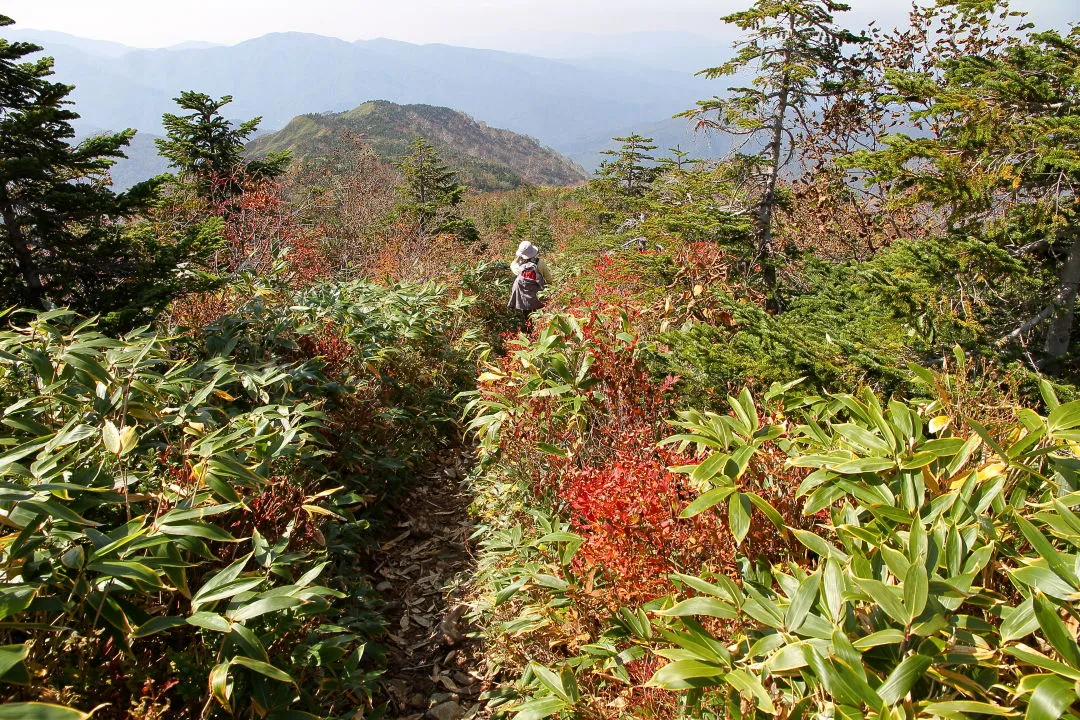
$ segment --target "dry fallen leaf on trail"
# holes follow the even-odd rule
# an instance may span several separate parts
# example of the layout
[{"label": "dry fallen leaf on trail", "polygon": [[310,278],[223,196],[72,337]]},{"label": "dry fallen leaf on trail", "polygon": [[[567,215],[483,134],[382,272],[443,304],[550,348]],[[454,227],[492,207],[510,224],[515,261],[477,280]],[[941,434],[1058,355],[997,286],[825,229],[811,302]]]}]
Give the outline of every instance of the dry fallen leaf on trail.
[{"label": "dry fallen leaf on trail", "polygon": [[453,646],[465,639],[465,629],[462,622],[467,608],[465,605],[458,605],[441,620],[438,631],[442,634],[444,642],[449,645]]},{"label": "dry fallen leaf on trail", "polygon": [[405,532],[394,538],[381,546],[380,549],[384,551],[388,549],[393,547],[405,539],[411,534],[412,530],[406,530]]}]

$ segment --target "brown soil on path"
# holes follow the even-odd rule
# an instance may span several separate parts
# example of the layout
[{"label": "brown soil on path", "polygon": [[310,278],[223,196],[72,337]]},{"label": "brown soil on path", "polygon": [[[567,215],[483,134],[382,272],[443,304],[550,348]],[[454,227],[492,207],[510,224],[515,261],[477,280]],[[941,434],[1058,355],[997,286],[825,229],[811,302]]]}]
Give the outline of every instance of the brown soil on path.
[{"label": "brown soil on path", "polygon": [[380,680],[390,718],[445,720],[463,720],[486,716],[479,696],[490,688],[483,656],[481,639],[469,637],[475,630],[467,620],[466,596],[475,565],[469,538],[474,528],[467,509],[472,499],[463,485],[474,458],[471,447],[447,452],[446,460],[422,474],[412,492],[395,507],[380,542],[378,553],[380,561],[373,574],[376,587],[384,601],[388,634],[386,638],[388,669]]}]

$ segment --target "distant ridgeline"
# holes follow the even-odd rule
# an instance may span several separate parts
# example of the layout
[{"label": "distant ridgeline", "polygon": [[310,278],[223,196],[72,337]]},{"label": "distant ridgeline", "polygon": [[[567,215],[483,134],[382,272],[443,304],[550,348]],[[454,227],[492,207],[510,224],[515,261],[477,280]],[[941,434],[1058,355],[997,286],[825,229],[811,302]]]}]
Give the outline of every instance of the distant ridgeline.
[{"label": "distant ridgeline", "polygon": [[408,144],[418,137],[424,137],[438,148],[444,162],[456,171],[460,180],[478,190],[510,189],[523,184],[561,186],[575,184],[588,178],[586,171],[569,159],[529,137],[489,126],[453,109],[428,105],[401,105],[385,101],[371,101],[347,112],[300,115],[278,132],[260,137],[247,146],[249,156],[261,156],[274,151],[290,150],[297,160],[333,155],[338,147],[350,136],[358,136],[385,161],[397,161],[405,152]]}]

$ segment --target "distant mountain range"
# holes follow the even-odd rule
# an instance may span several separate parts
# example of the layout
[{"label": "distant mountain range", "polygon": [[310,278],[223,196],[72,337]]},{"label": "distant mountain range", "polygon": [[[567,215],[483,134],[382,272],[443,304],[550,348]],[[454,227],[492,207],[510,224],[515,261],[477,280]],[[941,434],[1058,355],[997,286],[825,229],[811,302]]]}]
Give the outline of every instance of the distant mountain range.
[{"label": "distant mountain range", "polygon": [[725,39],[717,39],[683,31],[656,31],[602,34],[569,31],[515,32],[507,45],[493,38],[483,42],[480,46],[504,50],[512,49],[517,52],[541,57],[609,67],[645,67],[691,73],[719,65],[731,55],[731,43],[737,38],[737,29],[718,23],[716,30],[726,33]]},{"label": "distant mountain range", "polygon": [[676,148],[689,153],[688,160],[705,160],[723,157],[733,146],[731,137],[714,131],[708,133],[695,131],[691,120],[680,118],[674,118],[651,123],[641,123],[623,128],[613,133],[600,134],[569,143],[562,148],[565,154],[583,167],[596,169],[606,158],[602,151],[618,146],[611,138],[628,136],[636,133],[652,140],[656,148],[650,154],[655,158],[673,157],[672,150]]},{"label": "distant mountain range", "polygon": [[[125,190],[138,183],[169,171],[168,161],[159,155],[155,142],[160,136],[139,132],[133,139],[125,151],[127,157],[118,161],[109,171],[115,190]],[[78,139],[103,132],[99,130],[83,134]]]},{"label": "distant mountain range", "polygon": [[[36,41],[56,60],[57,79],[77,86],[73,96],[82,119],[81,131],[133,127],[152,135],[161,134],[161,114],[176,108],[171,98],[188,89],[236,98],[228,110],[235,119],[263,116],[263,131],[278,131],[300,113],[344,112],[370,100],[452,107],[492,126],[527,135],[567,155],[592,172],[600,151],[613,145],[609,137],[654,125],[693,105],[696,100],[722,91],[726,83],[695,78],[691,72],[643,67],[604,53],[590,59],[560,60],[499,51],[376,40],[351,43],[328,37],[296,33],[273,34],[231,46],[207,46],[201,43],[168,49],[144,50],[39,31],[4,28],[3,37]],[[666,146],[693,143],[693,132],[678,121],[667,124]],[[648,47],[646,38],[638,37],[640,47]]]},{"label": "distant mountain range", "polygon": [[395,161],[405,154],[410,141],[423,136],[437,147],[443,160],[457,172],[460,181],[482,190],[510,189],[524,183],[539,185],[569,185],[588,179],[586,171],[555,151],[543,147],[535,140],[509,131],[492,128],[450,108],[425,105],[400,105],[384,101],[372,101],[344,113],[303,115],[295,118],[279,132],[262,136],[248,146],[248,154],[255,156],[286,150],[298,159],[324,156],[347,132],[359,135],[384,161]]}]

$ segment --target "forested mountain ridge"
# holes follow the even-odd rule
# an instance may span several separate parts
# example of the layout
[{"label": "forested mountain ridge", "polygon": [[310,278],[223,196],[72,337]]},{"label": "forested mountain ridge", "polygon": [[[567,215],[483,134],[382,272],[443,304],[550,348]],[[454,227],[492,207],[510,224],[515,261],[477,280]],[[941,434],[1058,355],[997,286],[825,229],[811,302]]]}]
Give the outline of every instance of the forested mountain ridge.
[{"label": "forested mountain ridge", "polygon": [[521,184],[563,186],[585,181],[589,176],[581,167],[531,138],[489,126],[451,108],[422,105],[400,105],[386,101],[371,101],[344,113],[307,114],[295,118],[280,131],[257,138],[245,149],[251,157],[287,150],[298,160],[324,156],[342,145],[344,136],[350,133],[371,147],[385,162],[397,161],[404,155],[410,142],[420,136],[435,144],[444,159],[456,169],[462,182],[481,190],[508,189]]}]

